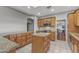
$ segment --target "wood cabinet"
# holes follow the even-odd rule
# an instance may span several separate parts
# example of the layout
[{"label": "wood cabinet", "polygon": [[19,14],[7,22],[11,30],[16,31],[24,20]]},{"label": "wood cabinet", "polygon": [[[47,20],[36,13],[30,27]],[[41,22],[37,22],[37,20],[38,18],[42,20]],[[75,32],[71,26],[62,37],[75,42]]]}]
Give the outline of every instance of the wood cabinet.
[{"label": "wood cabinet", "polygon": [[70,32],[74,32],[75,30],[75,24],[74,15],[75,14],[71,13],[68,15],[68,31]]},{"label": "wood cabinet", "polygon": [[79,29],[78,25],[77,27],[76,24],[76,14],[74,13],[70,13],[69,15],[68,13],[68,18],[67,22],[68,22],[67,26],[68,28],[68,32],[79,32],[78,28]]},{"label": "wood cabinet", "polygon": [[67,24],[72,25],[69,27],[74,28],[76,28],[74,27],[79,26],[79,10],[76,10],[75,12],[68,14],[68,19],[69,23]]},{"label": "wood cabinet", "polygon": [[27,44],[28,44],[32,42],[32,33],[28,33],[26,34]]},{"label": "wood cabinet", "polygon": [[76,43],[78,43],[77,46],[77,51],[79,54],[79,41]]},{"label": "wood cabinet", "polygon": [[44,25],[44,20],[43,19],[39,19],[38,22],[38,27],[43,27]]},{"label": "wood cabinet", "polygon": [[10,40],[19,44],[20,45],[24,45],[28,44],[32,42],[32,33],[30,32],[26,32],[28,33],[24,33],[12,34],[4,36],[6,38]]},{"label": "wood cabinet", "polygon": [[[75,12],[68,14],[68,22],[67,26],[68,28],[68,32],[74,33],[78,33],[79,31],[79,10],[76,10]],[[79,52],[79,43],[78,38],[77,40],[74,36],[70,35],[71,48],[73,52]]]},{"label": "wood cabinet", "polygon": [[51,25],[49,26],[55,26],[56,20],[55,16],[54,18],[53,16],[50,21],[50,23]]},{"label": "wood cabinet", "polygon": [[72,36],[70,36],[71,48],[71,49],[73,53],[77,53],[78,51],[78,46],[76,45],[78,45],[77,41],[78,43],[77,39],[76,39]]},{"label": "wood cabinet", "polygon": [[17,34],[17,37],[16,42],[20,44],[21,45],[23,45],[31,43],[32,39],[32,33],[20,33],[22,34]]},{"label": "wood cabinet", "polygon": [[16,42],[21,45],[22,45],[26,44],[27,40],[26,42],[27,39],[25,38],[27,37],[21,34],[17,34],[17,37]]},{"label": "wood cabinet", "polygon": [[68,28],[74,28],[75,24],[74,26],[74,14],[72,13],[71,12],[68,16]]},{"label": "wood cabinet", "polygon": [[49,38],[51,41],[55,41],[55,34],[56,36],[55,32],[50,32],[49,37]]},{"label": "wood cabinet", "polygon": [[78,9],[75,13],[76,21],[75,20],[76,26],[79,26],[79,11]]},{"label": "wood cabinet", "polygon": [[47,23],[49,25],[47,26],[53,27],[51,26],[55,26],[56,18],[54,17],[50,17],[48,18],[38,19],[38,27],[45,27],[45,25],[43,24]]},{"label": "wood cabinet", "polygon": [[15,42],[17,37],[16,34],[12,34],[8,36],[11,36],[9,38],[10,40]]},{"label": "wood cabinet", "polygon": [[50,46],[50,39],[49,41],[48,37],[43,37],[37,36],[33,36],[32,45],[32,52],[35,53],[43,53],[47,52]]}]

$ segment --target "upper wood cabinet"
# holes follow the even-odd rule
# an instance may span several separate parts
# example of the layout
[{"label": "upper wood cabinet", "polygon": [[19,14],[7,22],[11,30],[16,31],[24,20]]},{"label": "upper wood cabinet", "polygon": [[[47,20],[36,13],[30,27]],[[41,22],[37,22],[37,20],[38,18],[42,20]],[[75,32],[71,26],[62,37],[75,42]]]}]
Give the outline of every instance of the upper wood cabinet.
[{"label": "upper wood cabinet", "polygon": [[43,24],[47,23],[49,27],[50,26],[54,26],[55,24],[56,18],[54,17],[50,17],[48,18],[38,19],[38,27],[44,27],[45,25]]},{"label": "upper wood cabinet", "polygon": [[75,24],[74,15],[75,14],[71,13],[69,14],[68,15],[68,28],[74,28]]},{"label": "upper wood cabinet", "polygon": [[42,19],[38,19],[38,27],[42,27],[44,23],[44,20]]},{"label": "upper wood cabinet", "polygon": [[68,26],[68,31],[71,32],[79,32],[79,10],[74,11],[73,13],[69,13],[68,16],[67,23],[68,21],[67,28]]},{"label": "upper wood cabinet", "polygon": [[56,18],[54,17],[52,17],[50,21],[51,26],[55,26]]},{"label": "upper wood cabinet", "polygon": [[[68,15],[68,21],[69,23],[68,22],[69,26],[68,27],[70,26],[70,27],[79,26],[79,10],[76,10],[74,13],[71,13]],[[73,22],[73,23],[72,23]],[[72,24],[71,24],[72,23]]]},{"label": "upper wood cabinet", "polygon": [[68,22],[67,20],[68,23],[67,28],[68,26],[68,31],[71,32],[79,32],[79,30],[77,29],[79,29],[76,25],[76,14],[75,13],[72,13],[68,14]]},{"label": "upper wood cabinet", "polygon": [[77,10],[75,14],[75,18],[76,18],[75,22],[76,26],[79,26],[79,10]]}]

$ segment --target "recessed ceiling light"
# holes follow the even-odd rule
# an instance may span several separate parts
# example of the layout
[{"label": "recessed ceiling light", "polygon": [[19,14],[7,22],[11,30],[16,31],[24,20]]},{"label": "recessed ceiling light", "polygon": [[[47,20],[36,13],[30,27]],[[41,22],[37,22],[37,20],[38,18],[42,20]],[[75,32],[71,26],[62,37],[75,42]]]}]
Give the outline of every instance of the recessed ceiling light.
[{"label": "recessed ceiling light", "polygon": [[26,7],[29,9],[30,9],[30,6]]},{"label": "recessed ceiling light", "polygon": [[54,9],[51,9],[51,11],[54,11]]},{"label": "recessed ceiling light", "polygon": [[40,12],[37,14],[40,15]]}]

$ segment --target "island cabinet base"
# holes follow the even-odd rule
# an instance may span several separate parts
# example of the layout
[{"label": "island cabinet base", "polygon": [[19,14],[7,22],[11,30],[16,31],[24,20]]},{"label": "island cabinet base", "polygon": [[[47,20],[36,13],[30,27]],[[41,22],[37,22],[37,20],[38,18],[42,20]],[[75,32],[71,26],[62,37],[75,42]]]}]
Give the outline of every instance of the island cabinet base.
[{"label": "island cabinet base", "polygon": [[35,36],[33,36],[32,43],[32,53],[46,53],[48,50],[50,46],[50,39],[49,41],[48,37]]}]

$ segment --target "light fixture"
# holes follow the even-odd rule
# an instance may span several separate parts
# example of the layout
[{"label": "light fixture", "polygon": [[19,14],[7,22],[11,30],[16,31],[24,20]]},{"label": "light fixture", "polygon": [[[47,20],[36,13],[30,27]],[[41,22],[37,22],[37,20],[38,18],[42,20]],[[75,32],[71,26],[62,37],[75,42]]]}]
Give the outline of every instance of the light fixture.
[{"label": "light fixture", "polygon": [[37,14],[40,15],[40,12]]},{"label": "light fixture", "polygon": [[28,9],[30,9],[30,6],[27,6]]},{"label": "light fixture", "polygon": [[51,9],[51,11],[54,11],[54,9]]}]

